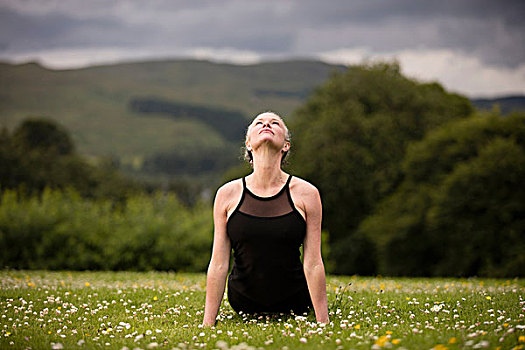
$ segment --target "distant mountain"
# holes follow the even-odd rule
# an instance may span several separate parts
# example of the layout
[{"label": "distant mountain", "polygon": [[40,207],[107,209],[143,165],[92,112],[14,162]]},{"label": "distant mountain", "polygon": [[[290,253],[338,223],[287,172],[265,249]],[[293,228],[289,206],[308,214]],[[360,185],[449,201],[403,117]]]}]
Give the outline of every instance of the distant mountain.
[{"label": "distant mountain", "polygon": [[[335,71],[343,71],[345,67],[314,61],[295,61],[273,62],[242,66],[193,60],[174,60],[119,64],[71,70],[49,70],[35,63],[15,65],[0,62],[0,126],[12,129],[27,117],[44,116],[56,120],[70,131],[79,153],[89,156],[111,155],[129,167],[170,173],[191,174],[217,170],[210,159],[217,158],[221,164],[230,165],[238,161],[239,149],[248,120],[264,110],[274,110],[285,118],[306,99],[309,94]],[[229,152],[228,160],[216,155]]]},{"label": "distant mountain", "polygon": [[519,96],[508,96],[490,99],[471,99],[472,104],[477,108],[481,110],[490,110],[497,106],[500,110],[503,115],[508,114],[515,111],[525,111],[525,95]]}]

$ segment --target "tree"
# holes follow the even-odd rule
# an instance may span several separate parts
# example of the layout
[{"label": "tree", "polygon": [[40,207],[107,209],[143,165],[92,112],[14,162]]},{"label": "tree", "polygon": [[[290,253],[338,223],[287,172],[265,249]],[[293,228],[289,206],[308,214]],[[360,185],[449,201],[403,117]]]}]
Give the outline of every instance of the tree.
[{"label": "tree", "polygon": [[117,200],[121,200],[129,194],[139,192],[139,186],[119,173],[115,166],[94,166],[75,153],[73,143],[68,133],[63,127],[48,119],[40,118],[32,118],[26,120],[13,131],[12,135],[5,129],[0,132],[0,188],[22,188],[29,194],[34,192],[39,193],[47,187],[63,189],[67,187],[72,187],[76,189],[85,197],[100,198],[109,198]]},{"label": "tree", "polygon": [[508,117],[492,116],[474,116],[468,119],[448,124],[432,132],[425,139],[409,147],[403,167],[404,180],[394,194],[382,201],[375,213],[361,224],[359,232],[374,241],[380,253],[380,273],[392,275],[426,275],[469,276],[475,275],[497,277],[524,276],[525,272],[525,189],[522,184],[525,174],[525,114],[515,114]]},{"label": "tree", "polygon": [[48,153],[54,153],[61,156],[65,155],[72,154],[74,150],[74,145],[66,130],[51,120],[43,118],[31,118],[23,121],[21,125],[14,131],[13,138],[16,145],[24,151],[32,151],[39,150]]},{"label": "tree", "polygon": [[448,93],[437,83],[423,84],[402,76],[397,64],[375,64],[351,67],[344,73],[334,74],[328,82],[313,93],[304,106],[294,113],[290,126],[293,134],[292,165],[295,172],[313,182],[321,191],[324,207],[324,223],[330,234],[331,251],[336,265],[335,272],[349,274],[372,274],[376,272],[373,247],[368,237],[355,232],[361,221],[372,213],[377,203],[391,193],[402,180],[401,164],[408,142],[422,139],[426,132],[446,122],[468,116],[474,110],[468,100],[461,96]]}]

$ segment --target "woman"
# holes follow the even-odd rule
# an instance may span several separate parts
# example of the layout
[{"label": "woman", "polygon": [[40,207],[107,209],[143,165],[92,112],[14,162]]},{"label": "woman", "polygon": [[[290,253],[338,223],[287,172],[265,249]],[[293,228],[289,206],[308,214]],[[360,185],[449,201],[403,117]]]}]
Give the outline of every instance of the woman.
[{"label": "woman", "polygon": [[[214,325],[224,292],[229,266],[231,247],[234,251],[234,265],[228,280],[228,300],[233,309],[239,313],[285,313],[304,314],[313,306],[317,322],[329,323],[327,304],[325,274],[321,253],[321,227],[322,207],[318,190],[308,182],[285,173],[281,167],[290,147],[290,139],[288,130],[282,119],[274,113],[266,112],[257,116],[248,127],[245,144],[247,154],[254,171],[245,178],[234,180],[222,186],[217,192],[214,205],[214,240],[211,260],[208,268],[205,312],[203,325]],[[303,265],[301,264],[299,246],[304,243]]]}]

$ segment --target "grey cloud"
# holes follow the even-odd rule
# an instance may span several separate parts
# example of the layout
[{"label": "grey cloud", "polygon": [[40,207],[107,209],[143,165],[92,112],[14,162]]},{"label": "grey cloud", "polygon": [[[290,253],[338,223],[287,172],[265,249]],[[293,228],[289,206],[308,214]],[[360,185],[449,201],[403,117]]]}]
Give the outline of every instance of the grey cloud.
[{"label": "grey cloud", "polygon": [[21,48],[32,49],[39,48],[39,46],[46,46],[53,45],[62,34],[75,27],[76,23],[61,15],[51,15],[33,18],[5,9],[0,9],[0,41],[4,44],[6,48],[13,49],[17,49]]},{"label": "grey cloud", "polygon": [[516,66],[525,62],[525,46],[522,39],[525,35],[525,1],[454,0],[432,1],[390,0],[343,0],[319,1],[315,0],[263,1],[228,0],[224,1],[161,0],[143,1],[69,1],[57,9],[55,2],[36,0],[22,3],[16,0],[2,0],[0,11],[0,50],[25,51],[40,48],[92,46],[136,47],[140,48],[161,45],[184,48],[198,47],[227,48],[256,51],[263,56],[279,53],[286,55],[309,55],[322,51],[342,48],[366,47],[379,52],[418,48],[449,48],[476,55],[486,62],[498,65]]},{"label": "grey cloud", "polygon": [[16,13],[9,10],[0,10],[0,42],[5,43],[6,49],[17,51],[25,51],[39,49],[99,45],[126,44],[117,33],[123,28],[117,23],[103,19],[76,19],[60,14],[55,14],[51,13],[40,16],[30,16]]},{"label": "grey cloud", "polygon": [[[332,1],[328,5],[312,0],[295,7],[294,12],[303,21],[299,28],[308,28],[302,32],[312,36],[322,49],[328,49],[329,45],[350,47],[355,46],[363,46],[379,51],[383,51],[416,48],[449,48],[479,55],[485,63],[513,66],[523,63],[525,59],[525,46],[522,38],[525,37],[525,1],[456,0],[434,1],[417,1],[405,0],[373,1]],[[304,46],[305,38],[300,38],[303,44],[298,46]]]},{"label": "grey cloud", "polygon": [[525,2],[520,0],[504,1],[482,0],[450,0],[432,1],[396,0],[356,0],[352,1],[342,0],[333,0],[329,2],[323,2],[312,0],[296,2],[294,11],[298,17],[317,24],[338,23],[350,21],[371,22],[380,21],[392,17],[401,17],[426,19],[440,17],[479,18],[500,18],[504,22],[510,25],[524,27],[522,19],[525,12]]},{"label": "grey cloud", "polygon": [[4,48],[19,51],[25,51],[44,48],[90,46],[144,47],[161,44],[181,47],[204,46],[215,48],[229,47],[237,49],[270,52],[288,50],[293,39],[290,31],[282,32],[278,26],[272,24],[272,12],[258,11],[240,8],[236,10],[211,7],[200,12],[191,7],[189,12],[181,11],[152,13],[144,15],[137,13],[132,21],[117,17],[107,15],[96,18],[89,16],[85,18],[74,17],[60,13],[47,12],[40,15],[32,13],[19,13],[7,8],[0,9],[0,43],[4,43]]}]

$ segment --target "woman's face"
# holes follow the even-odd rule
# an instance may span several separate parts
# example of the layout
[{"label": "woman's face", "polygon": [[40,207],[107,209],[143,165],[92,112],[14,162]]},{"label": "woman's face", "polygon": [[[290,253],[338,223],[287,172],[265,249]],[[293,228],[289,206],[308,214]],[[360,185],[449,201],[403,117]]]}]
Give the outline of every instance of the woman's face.
[{"label": "woman's face", "polygon": [[248,137],[246,141],[246,147],[252,151],[257,149],[262,144],[266,143],[270,144],[284,152],[289,149],[290,143],[286,139],[286,129],[284,123],[280,117],[273,113],[266,112],[259,115],[252,121],[248,131]]}]

